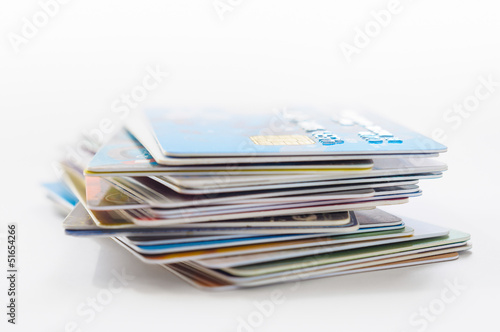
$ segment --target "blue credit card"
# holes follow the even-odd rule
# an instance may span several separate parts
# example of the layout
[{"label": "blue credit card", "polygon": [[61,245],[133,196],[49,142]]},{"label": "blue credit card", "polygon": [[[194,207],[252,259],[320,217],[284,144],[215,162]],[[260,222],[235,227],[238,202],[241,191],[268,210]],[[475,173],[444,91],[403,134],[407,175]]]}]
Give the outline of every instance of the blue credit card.
[{"label": "blue credit card", "polygon": [[164,155],[178,157],[220,156],[227,157],[260,156],[329,155],[364,154],[369,155],[399,153],[439,153],[447,151],[445,146],[427,137],[373,114],[349,111],[319,110],[306,109],[298,110],[289,110],[267,115],[243,115],[217,109],[192,110],[156,109],[145,110],[146,118]]},{"label": "blue credit card", "polygon": [[58,182],[43,183],[42,186],[48,190],[50,192],[59,197],[71,205],[74,206],[78,203],[78,199],[67,187],[64,183],[57,181]]},{"label": "blue credit card", "polygon": [[294,234],[296,235],[287,234],[272,236],[244,237],[229,239],[224,239],[213,241],[204,241],[166,244],[144,245],[135,245],[129,242],[128,245],[145,254],[153,254],[181,252],[214,248],[230,247],[246,245],[280,242],[320,238],[325,240],[317,242],[321,243],[328,239],[351,239],[356,242],[357,237],[365,235],[370,236],[404,233],[404,223],[396,227],[392,226],[386,226],[368,229],[362,229],[354,232],[331,234],[326,233],[320,234]]}]

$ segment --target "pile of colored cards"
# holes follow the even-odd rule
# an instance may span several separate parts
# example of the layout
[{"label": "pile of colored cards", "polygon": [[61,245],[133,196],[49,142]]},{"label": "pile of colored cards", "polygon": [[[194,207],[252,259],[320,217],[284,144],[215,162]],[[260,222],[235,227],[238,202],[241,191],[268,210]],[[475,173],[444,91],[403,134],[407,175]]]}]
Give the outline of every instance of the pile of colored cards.
[{"label": "pile of colored cards", "polygon": [[61,205],[74,207],[64,222],[66,233],[75,236],[109,236],[145,263],[159,264],[195,286],[206,289],[228,289],[386,269],[456,259],[460,251],[469,249],[467,234],[409,219],[402,219],[378,209],[379,206],[405,203],[412,197],[421,195],[418,180],[440,178],[447,166],[435,158],[447,149],[433,140],[376,116],[350,111],[320,110],[291,110],[265,115],[236,115],[220,110],[177,110],[153,109],[135,115],[106,143],[98,149],[88,149],[84,157],[62,161],[64,184],[71,192],[56,184],[48,185],[51,199]]}]

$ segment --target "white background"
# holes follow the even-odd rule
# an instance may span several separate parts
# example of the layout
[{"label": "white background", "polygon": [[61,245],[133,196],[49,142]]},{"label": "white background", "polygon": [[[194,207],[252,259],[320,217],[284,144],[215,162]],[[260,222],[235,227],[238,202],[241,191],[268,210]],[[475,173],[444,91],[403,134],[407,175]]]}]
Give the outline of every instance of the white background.
[{"label": "white background", "polygon": [[[497,327],[500,268],[499,261],[498,174],[500,85],[493,88],[492,93],[454,126],[443,118],[451,107],[473,97],[481,76],[500,83],[500,9],[495,1],[400,1],[398,13],[348,62],[339,45],[353,43],[357,28],[363,29],[375,19],[369,13],[387,8],[389,1],[305,1],[225,0],[232,8],[219,17],[212,1],[69,1],[16,50],[10,40],[14,34],[22,37],[23,24],[41,10],[37,0],[25,1],[3,1],[0,5],[0,74],[1,148],[1,232],[5,235],[7,221],[19,223],[19,270],[18,325],[8,331],[64,331],[67,324],[74,321],[82,331],[237,331],[240,318],[245,320],[257,310],[253,302],[269,300],[274,289],[283,292],[285,299],[254,331],[417,331],[424,325],[412,325],[409,318],[421,308],[437,303],[448,280],[457,282],[466,288],[421,330],[431,331],[466,331]],[[424,195],[389,211],[472,233],[474,250],[453,262],[305,282],[295,291],[288,285],[222,293],[207,293],[192,288],[161,268],[143,264],[108,240],[77,239],[63,235],[62,218],[45,198],[39,183],[57,178],[50,165],[60,156],[63,146],[78,142],[80,132],[97,128],[104,117],[118,125],[118,115],[112,111],[112,103],[141,83],[148,66],[170,72],[168,77],[139,105],[227,105],[239,109],[266,111],[292,105],[339,104],[351,108],[369,108],[430,136],[439,127],[446,133],[448,171],[443,179],[423,182]],[[78,306],[105,290],[115,271],[125,270],[136,278],[93,317],[77,315]],[[7,302],[5,278],[1,272],[0,304]],[[0,265],[6,269],[5,237],[1,238]],[[0,310],[1,326],[7,326],[5,309]]]}]

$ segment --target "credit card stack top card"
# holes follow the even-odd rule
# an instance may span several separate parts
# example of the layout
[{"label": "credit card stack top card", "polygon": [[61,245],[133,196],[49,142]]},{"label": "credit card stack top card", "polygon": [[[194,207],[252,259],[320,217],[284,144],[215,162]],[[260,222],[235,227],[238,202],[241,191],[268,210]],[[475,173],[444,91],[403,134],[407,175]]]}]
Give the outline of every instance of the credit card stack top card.
[{"label": "credit card stack top card", "polygon": [[67,161],[63,163],[65,182],[80,201],[63,223],[67,233],[76,236],[109,236],[146,263],[160,264],[195,286],[206,289],[226,289],[256,286],[295,279],[304,272],[311,278],[391,268],[455,259],[459,251],[469,249],[468,235],[415,221],[402,219],[377,209],[380,206],[406,203],[412,197],[421,196],[418,180],[440,178],[447,166],[435,158],[447,148],[426,137],[372,114],[352,111],[292,109],[267,115],[236,115],[229,111],[209,109],[198,110],[151,109],[133,114],[122,129],[98,150],[85,168]]}]

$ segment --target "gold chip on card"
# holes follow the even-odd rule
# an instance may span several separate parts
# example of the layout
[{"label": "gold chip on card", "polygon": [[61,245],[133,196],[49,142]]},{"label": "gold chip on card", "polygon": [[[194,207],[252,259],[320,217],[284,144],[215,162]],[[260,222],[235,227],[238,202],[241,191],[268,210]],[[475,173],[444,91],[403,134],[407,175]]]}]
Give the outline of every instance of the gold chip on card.
[{"label": "gold chip on card", "polygon": [[313,140],[307,136],[303,135],[262,135],[260,136],[251,136],[250,139],[257,145],[305,145],[316,144]]}]

